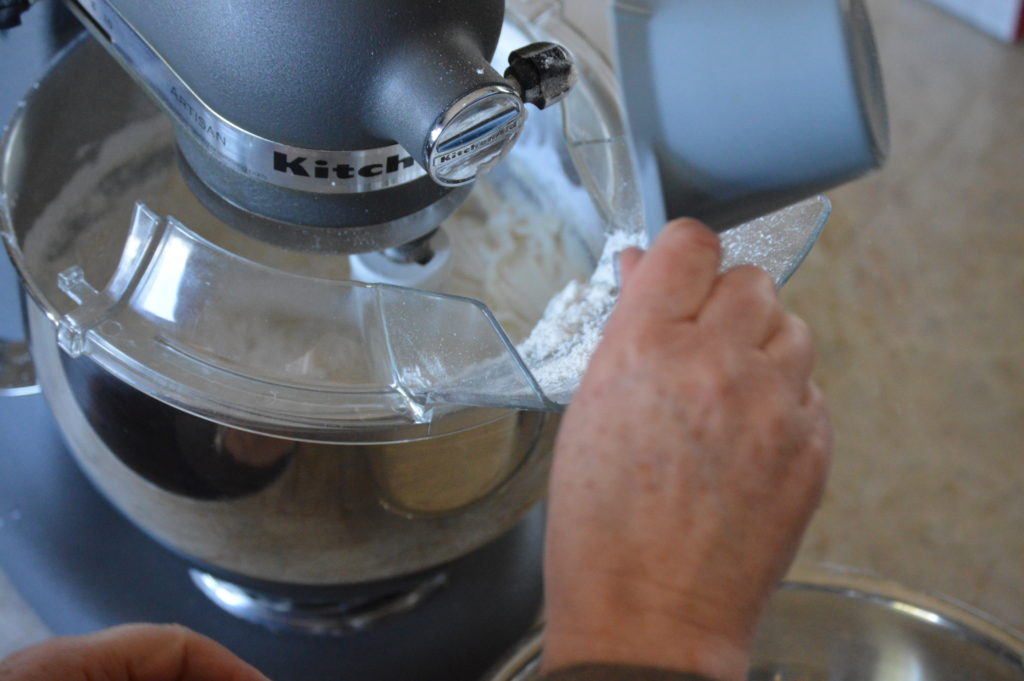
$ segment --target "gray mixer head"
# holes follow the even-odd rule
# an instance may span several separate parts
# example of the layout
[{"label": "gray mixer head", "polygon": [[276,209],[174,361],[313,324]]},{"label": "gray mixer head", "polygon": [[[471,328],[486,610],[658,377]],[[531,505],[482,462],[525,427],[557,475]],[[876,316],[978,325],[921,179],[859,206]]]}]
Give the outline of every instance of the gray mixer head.
[{"label": "gray mixer head", "polygon": [[556,45],[538,44],[514,52],[508,72],[500,75],[490,64],[503,24],[505,0],[300,0],[272,4],[257,0],[210,0],[201,7],[168,0],[84,0],[67,4],[176,121],[181,159],[192,190],[219,217],[266,240],[300,246],[307,240],[333,250],[356,253],[395,247],[427,235],[461,203],[475,179],[499,162],[516,142],[526,119],[525,101],[542,108],[561,99],[576,79],[568,51]]}]

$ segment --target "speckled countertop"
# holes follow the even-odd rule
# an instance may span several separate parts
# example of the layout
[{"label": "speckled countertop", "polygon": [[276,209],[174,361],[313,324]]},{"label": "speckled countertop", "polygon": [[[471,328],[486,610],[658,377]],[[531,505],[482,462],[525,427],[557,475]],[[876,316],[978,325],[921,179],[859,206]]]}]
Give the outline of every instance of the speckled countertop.
[{"label": "speckled countertop", "polygon": [[[837,430],[837,452],[831,484],[822,509],[809,532],[798,561],[803,564],[830,563],[867,570],[915,589],[944,593],[1024,630],[1024,249],[1024,47],[1003,46],[919,0],[872,0],[888,84],[894,141],[892,160],[884,172],[832,193],[836,214],[818,248],[784,293],[789,307],[806,317],[817,332],[822,354],[818,377],[832,401]],[[0,655],[44,635],[44,629],[0,575]]]},{"label": "speckled countertop", "polygon": [[870,2],[877,24],[889,92],[893,138],[892,160],[882,173],[832,193],[836,214],[819,246],[784,294],[789,307],[806,317],[818,335],[822,357],[818,376],[832,402],[837,430],[836,460],[827,498],[806,539],[801,561],[825,561],[866,569],[916,589],[940,592],[979,608],[1024,631],[1024,71],[1024,46],[1007,47],[918,0],[878,0]]}]

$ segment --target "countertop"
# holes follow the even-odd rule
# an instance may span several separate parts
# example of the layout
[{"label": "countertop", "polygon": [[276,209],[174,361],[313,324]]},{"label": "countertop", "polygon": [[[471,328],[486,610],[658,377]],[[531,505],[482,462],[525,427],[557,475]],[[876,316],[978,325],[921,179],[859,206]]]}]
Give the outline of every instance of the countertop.
[{"label": "countertop", "polygon": [[869,3],[876,21],[890,101],[893,149],[885,171],[831,193],[836,213],[818,247],[784,293],[788,307],[805,317],[817,334],[821,355],[818,377],[832,404],[837,434],[836,458],[827,497],[802,546],[801,562],[828,562],[867,570],[915,589],[941,593],[983,610],[1021,631],[1024,626],[1024,251],[1024,46],[1005,46],[920,0],[877,0]]},{"label": "countertop", "polygon": [[[800,552],[798,564],[829,563],[869,571],[915,589],[946,594],[1024,631],[1024,307],[1024,48],[1002,45],[919,0],[870,0],[882,50],[891,108],[893,149],[890,165],[878,174],[831,193],[837,211],[819,246],[783,294],[789,307],[805,317],[817,333],[821,354],[818,377],[832,403],[837,433],[837,450],[829,492]],[[0,655],[46,635],[43,627],[0,574]],[[6,259],[0,267],[1,305],[12,302],[13,277]],[[17,521],[0,501],[0,523]]]}]

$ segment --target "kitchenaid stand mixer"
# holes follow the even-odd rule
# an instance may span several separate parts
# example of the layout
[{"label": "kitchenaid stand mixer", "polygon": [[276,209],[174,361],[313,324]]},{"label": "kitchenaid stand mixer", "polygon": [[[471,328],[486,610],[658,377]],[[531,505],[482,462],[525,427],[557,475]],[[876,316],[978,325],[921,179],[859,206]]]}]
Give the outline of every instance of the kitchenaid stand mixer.
[{"label": "kitchenaid stand mixer", "polygon": [[[128,71],[112,63],[96,42],[79,42],[64,55],[8,132],[3,170],[5,238],[23,278],[36,371],[79,464],[100,490],[151,536],[190,559],[194,584],[232,614],[287,631],[345,632],[405,611],[392,628],[487,579],[465,577],[467,564],[484,565],[512,630],[524,628],[536,603],[540,565],[536,514],[496,544],[542,498],[558,407],[542,390],[489,310],[478,302],[431,292],[445,277],[423,276],[447,249],[444,232],[434,232],[466,200],[476,175],[489,169],[502,208],[531,197],[598,257],[605,231],[644,228],[644,145],[629,136],[614,79],[603,60],[562,20],[560,2],[512,3],[502,39],[515,35],[505,78],[489,65],[502,28],[503,3],[312,3],[331,17],[255,4],[244,13],[250,34],[211,11],[204,18],[181,16],[178,4],[97,1],[71,5]],[[590,198],[587,209],[559,214],[562,185],[537,172],[539,157]],[[866,170],[876,158],[851,161],[816,184],[791,178],[791,201]],[[810,207],[799,239],[780,280],[799,263],[823,222],[822,207]],[[523,99],[546,105],[562,96],[575,79],[569,55],[575,56],[580,80],[564,107],[524,123]],[[268,57],[260,32],[296,48],[287,67]],[[547,155],[512,146],[526,129]],[[162,116],[125,74],[131,73],[172,117]],[[189,48],[198,35],[219,69],[202,69],[204,51]],[[400,32],[389,33],[382,15],[400,18]],[[342,61],[349,74],[326,79]],[[258,75],[239,79],[239,64]],[[342,30],[346,44],[329,43]]]}]

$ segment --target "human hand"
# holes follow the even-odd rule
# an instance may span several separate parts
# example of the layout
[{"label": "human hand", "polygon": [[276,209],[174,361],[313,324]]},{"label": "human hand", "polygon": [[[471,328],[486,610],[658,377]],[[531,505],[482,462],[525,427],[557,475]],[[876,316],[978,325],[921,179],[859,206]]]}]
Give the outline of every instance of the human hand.
[{"label": "human hand", "polygon": [[810,380],[815,356],[809,330],[801,320],[783,312],[770,276],[755,267],[741,267],[721,277],[718,237],[697,222],[685,220],[668,225],[649,254],[634,250],[622,255],[623,291],[559,434],[552,479],[545,569],[547,610],[544,670],[549,672],[578,664],[597,663],[663,667],[729,681],[745,679],[755,627],[766,602],[791,563],[810,518],[820,502],[831,454],[831,428],[823,396]]},{"label": "human hand", "polygon": [[127,625],[84,636],[56,638],[21,651],[0,662],[0,681],[76,681],[268,681],[264,676],[217,643],[183,627],[172,625]]}]

